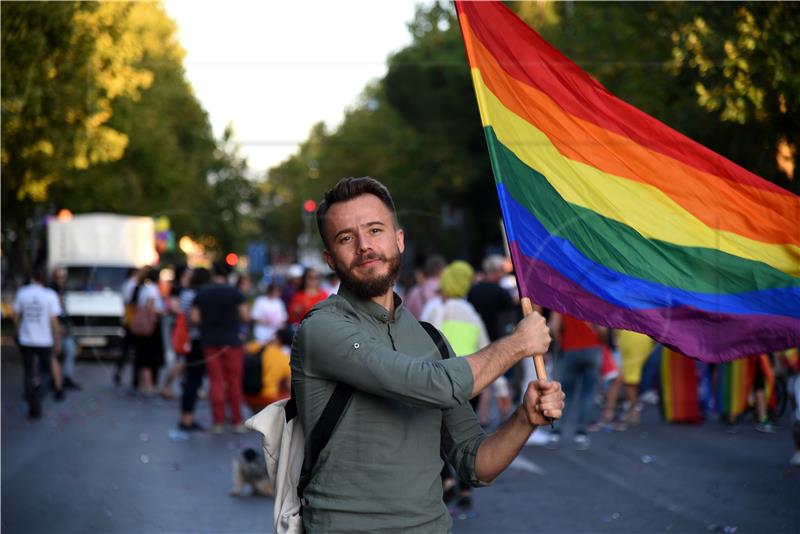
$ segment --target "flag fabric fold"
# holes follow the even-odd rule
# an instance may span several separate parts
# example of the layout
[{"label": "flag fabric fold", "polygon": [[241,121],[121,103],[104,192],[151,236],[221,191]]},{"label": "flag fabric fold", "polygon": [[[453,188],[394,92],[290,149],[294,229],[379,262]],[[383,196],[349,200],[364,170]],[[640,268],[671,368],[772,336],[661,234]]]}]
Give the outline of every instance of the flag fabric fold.
[{"label": "flag fabric fold", "polygon": [[600,324],[645,333],[673,350],[707,361],[726,361],[747,355],[798,346],[800,336],[800,198],[755,175],[619,99],[566,58],[501,3],[455,1],[511,251],[522,294],[542,306]]}]

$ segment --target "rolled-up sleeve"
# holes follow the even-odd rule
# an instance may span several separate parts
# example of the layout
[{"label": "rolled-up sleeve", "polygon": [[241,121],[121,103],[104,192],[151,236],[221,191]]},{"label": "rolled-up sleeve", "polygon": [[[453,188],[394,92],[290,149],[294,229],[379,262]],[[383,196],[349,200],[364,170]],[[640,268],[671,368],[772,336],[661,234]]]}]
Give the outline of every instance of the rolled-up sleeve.
[{"label": "rolled-up sleeve", "polygon": [[356,389],[379,396],[394,399],[409,405],[430,408],[454,408],[467,402],[472,392],[473,378],[468,362],[462,358],[452,358],[447,360],[427,361],[418,357],[398,352],[365,334],[356,315],[321,312],[311,314],[304,320],[295,338],[293,349],[293,359],[297,359],[306,375],[349,384]]},{"label": "rolled-up sleeve", "polygon": [[472,407],[468,405],[463,405],[454,408],[443,410],[441,446],[442,452],[450,464],[455,467],[459,480],[472,486],[484,486],[487,484],[477,479],[475,471],[475,465],[478,449],[487,435],[478,422]]}]

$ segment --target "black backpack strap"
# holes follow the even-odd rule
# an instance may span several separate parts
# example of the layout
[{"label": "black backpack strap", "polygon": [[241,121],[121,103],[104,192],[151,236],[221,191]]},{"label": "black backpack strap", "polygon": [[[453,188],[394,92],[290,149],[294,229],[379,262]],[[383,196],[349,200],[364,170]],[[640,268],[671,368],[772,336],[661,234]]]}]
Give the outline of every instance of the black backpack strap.
[{"label": "black backpack strap", "polygon": [[441,355],[442,359],[448,359],[450,355],[449,351],[440,331],[430,323],[425,321],[419,321],[419,323],[425,330],[435,343]]},{"label": "black backpack strap", "polygon": [[[316,463],[321,452],[327,444],[354,390],[350,385],[338,382],[336,388],[327,403],[319,419],[312,430],[306,445],[305,454],[297,491],[302,501],[305,488],[310,481],[312,469]],[[296,411],[296,407],[293,402],[292,408]],[[294,400],[294,388],[292,394]],[[289,415],[287,410],[287,421]]]}]

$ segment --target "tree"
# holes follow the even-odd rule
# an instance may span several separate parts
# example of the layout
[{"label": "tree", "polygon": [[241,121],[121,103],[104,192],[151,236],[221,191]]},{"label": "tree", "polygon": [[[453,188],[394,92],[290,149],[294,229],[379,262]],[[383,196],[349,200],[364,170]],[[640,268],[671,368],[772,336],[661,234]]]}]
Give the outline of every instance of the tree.
[{"label": "tree", "polygon": [[800,78],[796,75],[800,68],[800,8],[797,4],[780,2],[746,2],[734,4],[722,3],[692,4],[691,18],[680,23],[671,34],[675,74],[693,74],[698,105],[714,115],[733,139],[738,162],[764,177],[796,191],[800,191],[795,175],[795,160],[800,139]]},{"label": "tree", "polygon": [[120,159],[129,138],[108,126],[112,102],[121,97],[137,98],[152,81],[152,72],[134,66],[144,53],[129,30],[130,5],[122,3],[30,2],[5,2],[0,5],[2,12],[2,149],[0,157],[2,168],[2,213],[4,250],[9,253],[9,240],[17,245],[14,256],[25,261],[28,255],[26,239],[34,214],[34,206],[48,200],[48,189],[72,169],[84,169],[99,163]]},{"label": "tree", "polygon": [[101,210],[144,215],[167,215],[177,233],[198,235],[207,231],[215,212],[202,199],[213,198],[207,178],[211,171],[219,168],[219,154],[208,118],[185,78],[183,60],[185,53],[176,38],[175,26],[158,3],[140,2],[132,5],[129,15],[131,31],[144,51],[138,66],[153,73],[153,83],[136,98],[123,97],[114,101],[109,124],[130,139],[124,154],[119,160],[68,173],[53,190],[53,200],[77,212]]}]

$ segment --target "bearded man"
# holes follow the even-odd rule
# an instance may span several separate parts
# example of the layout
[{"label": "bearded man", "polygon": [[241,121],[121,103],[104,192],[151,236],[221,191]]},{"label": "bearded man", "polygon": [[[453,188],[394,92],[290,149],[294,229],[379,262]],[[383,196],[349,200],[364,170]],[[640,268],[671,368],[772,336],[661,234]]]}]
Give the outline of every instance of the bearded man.
[{"label": "bearded man", "polygon": [[292,380],[299,416],[307,439],[338,383],[345,383],[355,389],[328,442],[319,455],[303,494],[303,522],[306,532],[373,532],[386,530],[408,532],[448,532],[453,524],[442,498],[441,474],[444,457],[454,466],[461,480],[475,486],[487,485],[512,462],[536,427],[560,416],[565,400],[558,382],[531,381],[521,406],[494,434],[486,436],[468,402],[524,356],[545,352],[551,339],[545,321],[538,313],[521,320],[513,333],[466,357],[443,358],[433,340],[393,292],[404,247],[404,238],[389,191],[379,181],[366,177],[342,179],[326,193],[315,216],[325,248],[325,260],[341,279],[340,292],[316,306],[303,321],[296,335],[291,358]]}]

